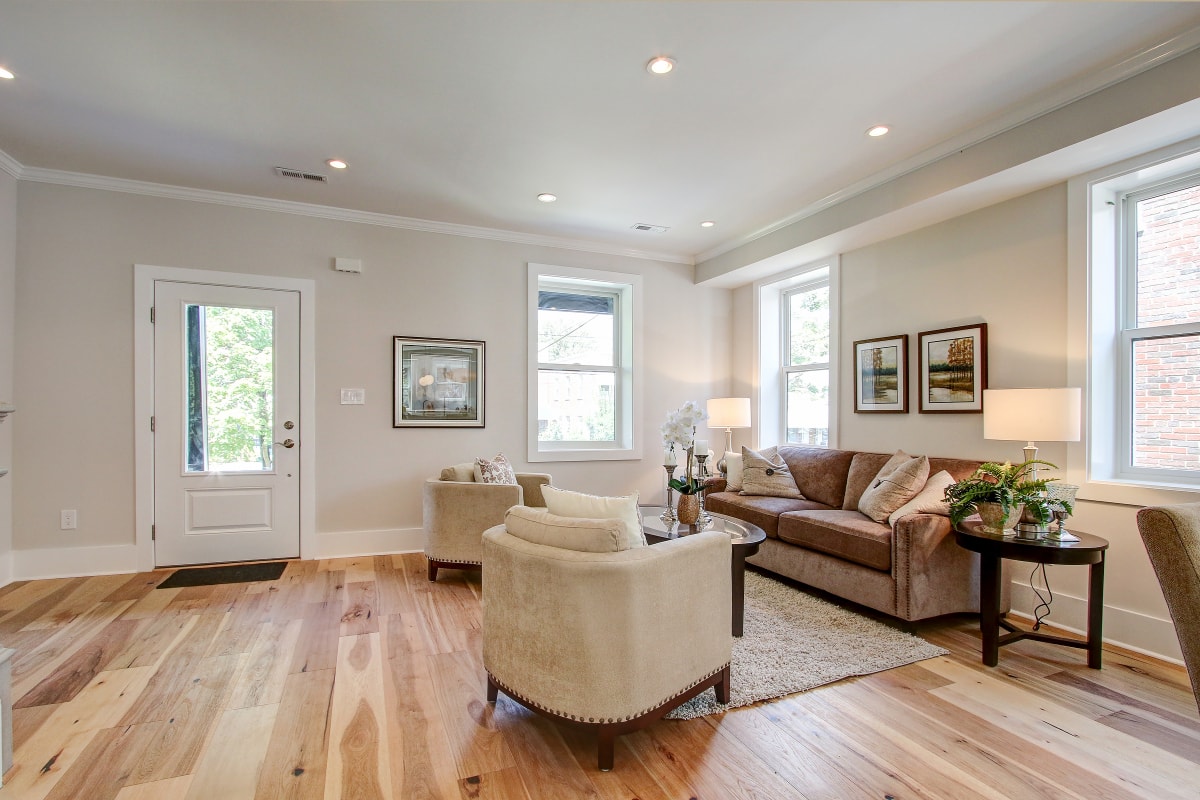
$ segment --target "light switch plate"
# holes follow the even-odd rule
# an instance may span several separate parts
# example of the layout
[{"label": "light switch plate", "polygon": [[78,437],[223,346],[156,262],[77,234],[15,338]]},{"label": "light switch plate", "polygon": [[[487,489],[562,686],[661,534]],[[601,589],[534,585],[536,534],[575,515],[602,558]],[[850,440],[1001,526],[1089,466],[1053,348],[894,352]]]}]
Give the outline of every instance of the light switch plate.
[{"label": "light switch plate", "polygon": [[345,405],[350,404],[365,404],[365,389],[361,388],[341,388],[341,404]]},{"label": "light switch plate", "polygon": [[363,269],[362,259],[334,257],[334,269],[338,271],[356,273],[361,273]]}]

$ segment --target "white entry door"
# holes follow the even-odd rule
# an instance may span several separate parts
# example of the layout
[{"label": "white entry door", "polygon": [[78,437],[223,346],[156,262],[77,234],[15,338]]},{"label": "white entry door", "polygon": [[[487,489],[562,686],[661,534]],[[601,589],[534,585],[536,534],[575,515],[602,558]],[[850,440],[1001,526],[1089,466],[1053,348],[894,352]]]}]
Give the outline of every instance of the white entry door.
[{"label": "white entry door", "polygon": [[223,286],[160,280],[154,282],[154,504],[155,564],[161,566],[299,557],[300,547],[300,447],[302,432],[299,416],[300,334],[299,293],[294,291]]}]

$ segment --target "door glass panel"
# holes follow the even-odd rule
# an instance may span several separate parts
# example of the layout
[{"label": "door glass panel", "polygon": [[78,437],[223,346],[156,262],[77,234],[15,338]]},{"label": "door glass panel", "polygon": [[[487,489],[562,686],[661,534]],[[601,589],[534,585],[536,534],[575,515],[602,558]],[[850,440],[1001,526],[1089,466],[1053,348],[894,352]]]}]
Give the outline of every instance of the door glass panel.
[{"label": "door glass panel", "polygon": [[187,304],[184,315],[187,383],[185,417],[185,459],[187,472],[256,472],[273,470],[274,354],[274,311],[267,309],[192,305]]}]

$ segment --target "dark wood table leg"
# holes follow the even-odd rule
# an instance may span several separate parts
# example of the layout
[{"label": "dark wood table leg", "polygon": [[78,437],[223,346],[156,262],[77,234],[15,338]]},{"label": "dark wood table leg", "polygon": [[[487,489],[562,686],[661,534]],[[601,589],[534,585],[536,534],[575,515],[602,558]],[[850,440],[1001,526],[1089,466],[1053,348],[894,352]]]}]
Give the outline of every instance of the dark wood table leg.
[{"label": "dark wood table leg", "polygon": [[982,653],[983,663],[992,668],[998,664],[1001,579],[1000,558],[981,554],[980,595],[980,623],[982,639]]},{"label": "dark wood table leg", "polygon": [[736,637],[743,637],[744,614],[745,553],[741,552],[738,548],[734,548],[731,559],[732,599],[732,634]]},{"label": "dark wood table leg", "polygon": [[1087,635],[1088,667],[1095,669],[1100,669],[1102,665],[1102,628],[1103,608],[1104,554],[1102,553],[1099,561],[1090,565],[1090,581],[1088,601],[1088,616]]}]

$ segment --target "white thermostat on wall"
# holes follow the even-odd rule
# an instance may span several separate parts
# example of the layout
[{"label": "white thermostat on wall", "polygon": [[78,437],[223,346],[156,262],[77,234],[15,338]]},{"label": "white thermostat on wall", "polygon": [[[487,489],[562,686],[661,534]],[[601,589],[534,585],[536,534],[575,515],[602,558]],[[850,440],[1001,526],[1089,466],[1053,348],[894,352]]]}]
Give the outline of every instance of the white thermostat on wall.
[{"label": "white thermostat on wall", "polygon": [[334,257],[334,269],[338,271],[356,273],[361,273],[363,269],[362,259]]}]

